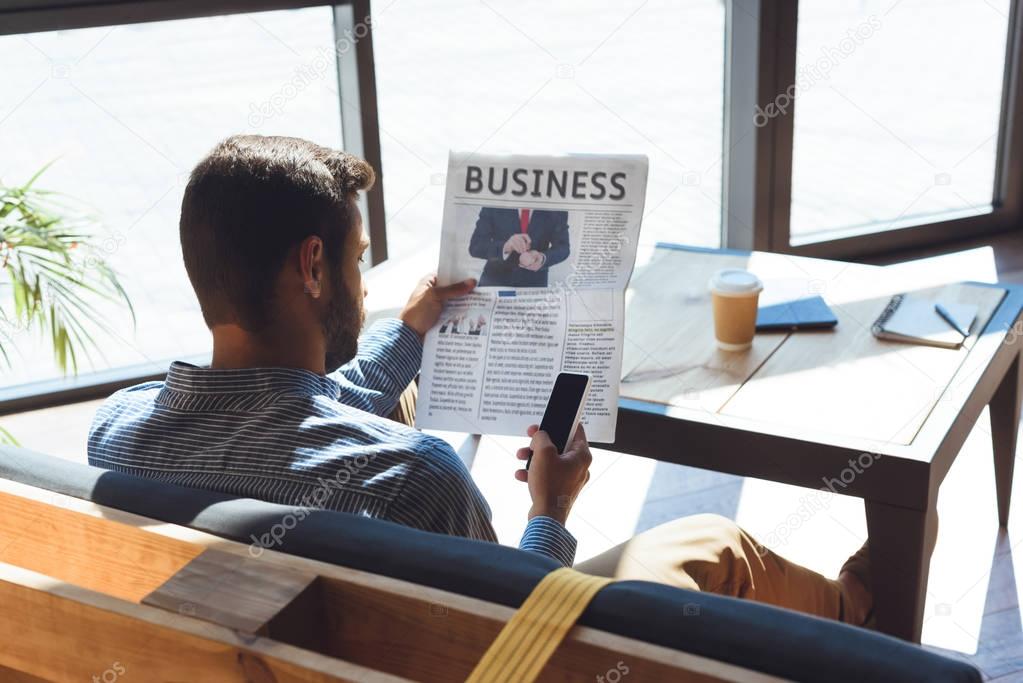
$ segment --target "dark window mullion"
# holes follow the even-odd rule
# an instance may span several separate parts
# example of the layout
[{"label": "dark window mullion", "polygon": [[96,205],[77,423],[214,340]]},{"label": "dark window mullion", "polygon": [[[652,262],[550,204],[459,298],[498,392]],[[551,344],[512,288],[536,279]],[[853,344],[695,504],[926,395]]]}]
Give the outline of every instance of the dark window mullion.
[{"label": "dark window mullion", "polygon": [[1023,199],[1023,139],[1023,94],[1020,83],[1023,54],[1023,18],[1019,4],[1014,2],[1010,7],[1002,103],[997,143],[993,206],[1009,215],[1012,222],[1018,225]]},{"label": "dark window mullion", "polygon": [[[795,80],[797,2],[793,0],[730,0],[727,5],[726,24],[725,112],[722,241],[725,247],[762,250],[779,249],[788,244],[794,99],[788,98],[789,87]],[[774,109],[780,104],[784,111]]]},{"label": "dark window mullion", "polygon": [[342,125],[343,145],[345,150],[368,161],[376,170],[377,180],[373,189],[360,198],[360,206],[370,241],[370,263],[375,266],[387,260],[386,218],[384,205],[383,176],[377,105],[370,11],[369,0],[355,0],[350,4],[336,6],[334,10],[335,49],[337,63],[340,114]]}]

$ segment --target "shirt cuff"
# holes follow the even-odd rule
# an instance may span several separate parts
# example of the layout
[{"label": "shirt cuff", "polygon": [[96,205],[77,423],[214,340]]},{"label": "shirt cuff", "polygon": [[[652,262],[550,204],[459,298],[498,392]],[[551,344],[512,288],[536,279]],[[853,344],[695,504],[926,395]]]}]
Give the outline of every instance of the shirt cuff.
[{"label": "shirt cuff", "polygon": [[536,516],[529,520],[519,545],[520,549],[534,552],[548,556],[559,562],[562,566],[571,567],[574,561],[577,546],[577,542],[573,535],[560,523],[552,518],[544,516]]}]

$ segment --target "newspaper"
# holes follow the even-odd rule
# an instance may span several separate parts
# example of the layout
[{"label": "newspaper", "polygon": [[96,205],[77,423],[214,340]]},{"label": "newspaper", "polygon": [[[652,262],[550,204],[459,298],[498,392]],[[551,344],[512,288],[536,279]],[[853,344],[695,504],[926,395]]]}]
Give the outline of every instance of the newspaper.
[{"label": "newspaper", "polygon": [[625,290],[633,271],[647,183],[648,159],[644,156],[491,156],[451,153],[449,160],[437,282],[444,286],[470,277],[478,279],[476,291],[448,302],[436,326],[426,334],[415,426],[440,430],[501,435],[523,435],[528,425],[539,422],[558,372],[590,374],[592,387],[581,420],[591,441],[614,441],[623,348]]}]

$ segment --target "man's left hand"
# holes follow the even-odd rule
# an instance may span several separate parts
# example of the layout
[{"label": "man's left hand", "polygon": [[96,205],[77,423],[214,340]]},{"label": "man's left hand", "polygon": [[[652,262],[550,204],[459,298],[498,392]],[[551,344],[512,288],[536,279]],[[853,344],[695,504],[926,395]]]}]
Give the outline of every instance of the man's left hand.
[{"label": "man's left hand", "polygon": [[419,282],[399,316],[401,320],[415,331],[422,337],[435,325],[441,313],[446,300],[467,294],[475,288],[476,280],[472,278],[443,287],[438,287],[436,274],[432,274],[425,277]]},{"label": "man's left hand", "polygon": [[542,268],[546,261],[546,256],[542,253],[536,250],[531,250],[522,254],[519,259],[519,266],[531,271],[537,271]]}]

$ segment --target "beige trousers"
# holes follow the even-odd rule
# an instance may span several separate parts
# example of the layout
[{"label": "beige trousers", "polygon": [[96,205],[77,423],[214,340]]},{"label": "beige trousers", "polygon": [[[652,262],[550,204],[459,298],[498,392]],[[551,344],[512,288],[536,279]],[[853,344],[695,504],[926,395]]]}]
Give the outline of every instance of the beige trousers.
[{"label": "beige trousers", "polygon": [[719,515],[699,514],[678,519],[653,528],[587,561],[577,564],[575,568],[586,573],[620,579],[646,580],[689,589],[754,600],[840,621],[844,615],[841,583],[787,560],[759,544],[733,521]]}]

